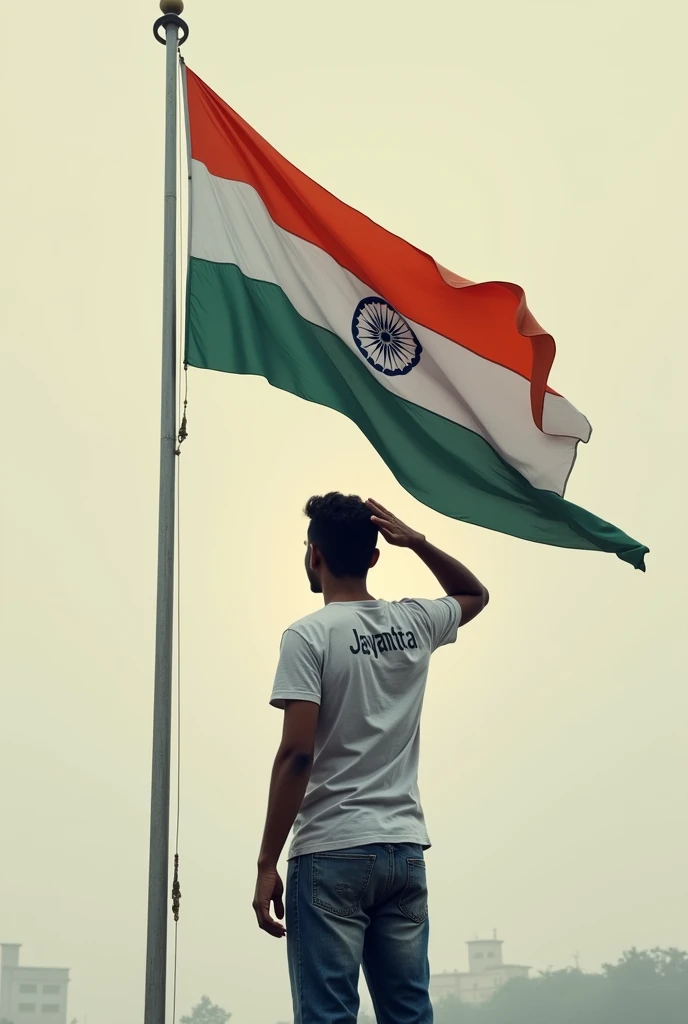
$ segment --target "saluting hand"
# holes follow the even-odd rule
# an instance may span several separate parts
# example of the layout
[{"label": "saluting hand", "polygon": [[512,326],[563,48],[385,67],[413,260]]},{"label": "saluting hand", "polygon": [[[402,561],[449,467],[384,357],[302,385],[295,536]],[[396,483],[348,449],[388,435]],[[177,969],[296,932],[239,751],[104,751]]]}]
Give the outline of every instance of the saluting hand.
[{"label": "saluting hand", "polygon": [[425,541],[425,536],[404,523],[380,504],[372,499],[368,499],[366,503],[372,512],[371,521],[378,527],[381,534],[388,543],[394,546],[413,548]]}]

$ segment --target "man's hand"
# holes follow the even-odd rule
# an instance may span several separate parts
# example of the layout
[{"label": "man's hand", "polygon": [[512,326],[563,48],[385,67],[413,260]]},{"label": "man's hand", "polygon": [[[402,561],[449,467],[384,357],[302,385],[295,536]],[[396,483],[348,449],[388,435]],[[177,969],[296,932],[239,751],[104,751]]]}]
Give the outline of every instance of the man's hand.
[{"label": "man's hand", "polygon": [[488,603],[489,597],[487,590],[477,578],[463,565],[456,559],[442,551],[427,541],[425,536],[407,526],[376,501],[369,499],[366,503],[372,513],[371,520],[379,529],[383,537],[392,545],[409,548],[415,552],[430,570],[443,588],[446,594],[455,599],[461,607],[461,627],[469,622],[479,614]]},{"label": "man's hand", "polygon": [[[259,867],[258,875],[253,905],[259,927],[274,937],[281,938],[286,934],[286,930],[280,922],[284,919],[284,905],[283,901],[284,885],[275,867]],[[271,902],[274,906],[274,911],[278,920],[273,919],[270,912]]]},{"label": "man's hand", "polygon": [[413,548],[426,541],[424,535],[412,529],[376,501],[368,499],[366,503],[372,512],[371,519],[387,542],[394,546]]}]

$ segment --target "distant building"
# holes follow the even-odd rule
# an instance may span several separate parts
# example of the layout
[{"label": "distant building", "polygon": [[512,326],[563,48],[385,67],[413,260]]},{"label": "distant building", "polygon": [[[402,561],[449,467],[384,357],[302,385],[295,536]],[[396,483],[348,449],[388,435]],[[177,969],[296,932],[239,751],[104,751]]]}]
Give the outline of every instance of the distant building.
[{"label": "distant building", "polygon": [[69,969],[20,966],[19,961],[20,946],[16,944],[0,944],[0,1021],[5,1020],[15,1024],[66,1024]]},{"label": "distant building", "polygon": [[522,965],[504,964],[502,950],[503,941],[497,939],[496,934],[489,940],[472,940],[467,943],[469,968],[468,972],[455,971],[431,975],[430,988],[431,999],[434,1003],[449,995],[459,998],[463,1002],[474,1004],[483,1003],[489,1000],[496,991],[509,980],[520,977],[528,978],[530,968]]}]

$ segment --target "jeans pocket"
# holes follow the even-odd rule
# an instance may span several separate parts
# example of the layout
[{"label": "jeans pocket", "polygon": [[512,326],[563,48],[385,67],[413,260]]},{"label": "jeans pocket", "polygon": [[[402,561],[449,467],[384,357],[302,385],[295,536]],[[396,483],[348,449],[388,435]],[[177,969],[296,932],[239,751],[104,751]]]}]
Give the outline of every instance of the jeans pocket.
[{"label": "jeans pocket", "polygon": [[341,917],[351,916],[358,911],[362,898],[369,883],[377,855],[364,855],[340,853],[334,854],[312,854],[313,896],[313,905]]},{"label": "jeans pocket", "polygon": [[406,885],[399,899],[399,908],[406,917],[418,924],[422,924],[428,918],[428,895],[425,862],[422,858],[407,858],[407,880]]}]

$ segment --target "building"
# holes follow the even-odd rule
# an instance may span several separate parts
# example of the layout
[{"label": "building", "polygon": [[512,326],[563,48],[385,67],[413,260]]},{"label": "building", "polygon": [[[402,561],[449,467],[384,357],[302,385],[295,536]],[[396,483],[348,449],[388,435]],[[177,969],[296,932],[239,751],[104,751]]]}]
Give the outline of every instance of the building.
[{"label": "building", "polygon": [[63,968],[47,968],[23,966],[19,964],[19,944],[0,944],[0,1022],[6,1021],[12,1024],[66,1024],[69,971]]},{"label": "building", "polygon": [[509,980],[520,977],[528,978],[530,968],[522,965],[507,964],[503,963],[502,940],[498,940],[495,932],[493,939],[484,940],[476,939],[468,942],[468,972],[456,971],[431,975],[430,988],[431,1000],[435,1003],[447,996],[457,997],[463,1002],[476,1004],[488,1001],[497,990]]}]

